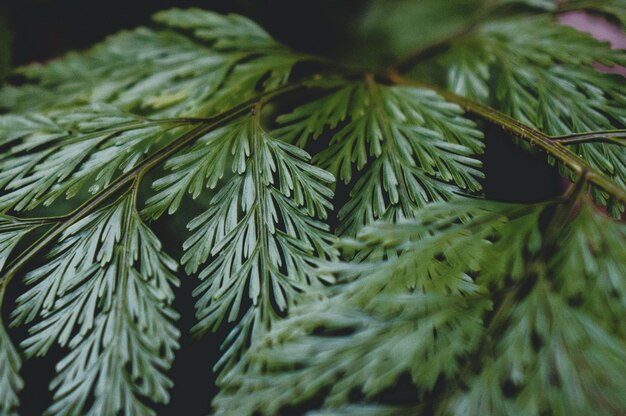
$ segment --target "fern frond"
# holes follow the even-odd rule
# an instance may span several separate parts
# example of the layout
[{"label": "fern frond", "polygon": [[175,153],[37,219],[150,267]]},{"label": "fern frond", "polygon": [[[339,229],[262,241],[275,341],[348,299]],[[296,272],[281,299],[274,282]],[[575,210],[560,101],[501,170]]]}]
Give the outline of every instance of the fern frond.
[{"label": "fern frond", "polygon": [[[256,411],[268,415],[277,414],[281,407],[293,401],[294,392],[298,392],[298,400],[308,400],[314,398],[320,390],[329,387],[324,404],[331,408],[349,403],[352,390],[359,385],[365,397],[375,396],[394,386],[401,374],[409,371],[414,381],[427,388],[432,388],[438,377],[456,371],[458,357],[466,355],[481,337],[481,315],[489,306],[489,301],[473,302],[462,297],[426,295],[397,295],[392,297],[380,296],[371,306],[376,308],[376,314],[359,313],[348,307],[343,308],[336,303],[321,302],[309,307],[307,319],[300,322],[289,320],[287,328],[280,323],[272,339],[283,341],[291,334],[306,334],[314,332],[314,336],[293,339],[273,348],[267,356],[261,351],[250,352],[250,356],[272,369],[271,380],[265,381],[252,373],[223,378],[223,394],[215,400],[216,414],[252,414]],[[228,397],[228,391],[236,388],[236,397]],[[434,341],[432,335],[435,330],[438,336]],[[464,343],[453,342],[460,338],[464,339]],[[429,366],[423,366],[423,360],[428,360]],[[343,333],[351,334],[347,336],[335,335]]]},{"label": "fern frond", "polygon": [[[195,10],[174,10],[158,13],[154,19],[174,29],[194,29],[199,39],[195,40],[172,31],[155,31],[143,28],[113,36],[85,53],[74,53],[45,65],[32,65],[19,70],[35,84],[18,88],[7,87],[0,92],[0,102],[15,111],[31,111],[36,108],[49,109],[64,104],[72,105],[107,102],[125,110],[170,117],[193,114],[214,115],[254,96],[259,91],[269,90],[285,84],[294,65],[300,61],[312,58],[293,53],[270,38],[262,29],[240,16],[223,17],[218,14]],[[226,36],[219,42],[215,36]],[[247,43],[255,39],[255,46]]]},{"label": "fern frond", "polygon": [[[552,136],[614,129],[626,126],[624,111],[626,107],[626,96],[623,89],[623,80],[620,76],[599,73],[592,65],[601,64],[609,67],[626,64],[626,54],[571,28],[560,25],[547,16],[501,20],[485,24],[477,33],[458,43],[442,59],[448,69],[448,84],[455,92],[490,104],[524,123]],[[601,143],[587,143],[571,146],[572,150],[594,167],[613,177],[616,182],[623,186],[626,182],[626,147]],[[607,204],[608,196],[596,189],[593,194],[600,203]]]},{"label": "fern frond", "polygon": [[[566,205],[557,205],[551,227],[541,233],[539,223],[555,206],[548,204],[525,206],[464,202],[430,206],[420,212],[419,221],[373,226],[356,240],[366,249],[373,246],[400,249],[399,256],[375,255],[362,264],[343,263],[333,266],[342,284],[333,288],[329,298],[304,303],[263,339],[256,341],[241,363],[222,379],[222,390],[213,403],[222,415],[235,408],[242,414],[274,414],[289,406],[309,406],[323,397],[322,414],[353,405],[355,396],[362,407],[376,409],[382,396],[396,385],[406,372],[415,391],[414,405],[428,406],[415,413],[458,414],[538,414],[547,409],[563,415],[578,411],[617,414],[626,407],[620,382],[624,369],[623,331],[613,326],[598,327],[593,321],[614,322],[610,317],[598,318],[593,306],[606,302],[609,309],[623,312],[623,297],[626,228],[600,215],[586,202],[576,219],[560,227],[571,211]],[[621,244],[598,244],[597,234],[601,228],[611,235],[607,241]],[[586,262],[588,267],[566,267],[567,277],[560,270],[564,262]],[[568,237],[577,236],[570,242],[584,252],[570,251]],[[445,382],[446,389],[434,388],[435,382]],[[573,300],[586,306],[579,308],[572,305]],[[586,285],[605,286],[598,291]],[[376,334],[380,327],[391,332]],[[513,235],[521,240],[510,245]],[[556,376],[566,387],[554,382]]]},{"label": "fern frond", "polygon": [[[18,87],[5,87],[0,94],[3,105],[17,111],[28,111],[55,108],[61,105],[80,105],[101,102],[155,110],[176,104],[185,98],[193,98],[193,92],[202,90],[201,86],[217,88],[224,76],[224,71],[217,71],[226,64],[225,59],[181,35],[169,32],[157,32],[144,28],[115,35],[104,42],[83,53],[72,53],[44,65],[34,64],[18,70],[31,80],[34,84]],[[177,80],[178,88],[167,89],[167,85]]]},{"label": "fern frond", "polygon": [[5,215],[0,215],[0,271],[4,270],[4,266],[12,252],[21,239],[27,235],[31,231],[46,223],[45,221],[31,220],[24,220]]},{"label": "fern frond", "polygon": [[[626,280],[623,275],[626,270],[626,259],[623,248],[626,241],[626,230],[623,224],[618,224],[606,220],[589,205],[585,205],[571,224],[564,230],[555,255],[550,265],[555,272],[554,278],[566,298],[575,300],[582,310],[605,329],[619,333],[622,337],[626,335],[626,329],[617,322],[616,317],[626,315]],[[577,279],[570,278],[576,275]]]},{"label": "fern frond", "polygon": [[[621,384],[626,356],[623,339],[603,330],[588,316],[569,305],[564,299],[547,287],[541,281],[523,301],[516,305],[509,317],[508,328],[495,348],[494,356],[484,356],[481,372],[464,380],[469,386],[468,392],[459,392],[450,398],[449,409],[452,414],[537,414],[548,410],[560,415],[565,415],[578,412],[587,413],[619,414],[626,406]],[[509,388],[516,390],[513,401],[507,398]]]},{"label": "fern frond", "polygon": [[[596,72],[594,65],[626,65],[626,54],[556,22],[554,14],[571,7],[619,15],[624,0],[595,0],[565,4],[549,0],[397,2],[379,27],[419,17],[423,50],[375,74],[329,66],[325,60],[291,51],[247,18],[192,9],[163,11],[154,16],[159,29],[141,28],[115,35],[90,50],[19,70],[27,82],[0,89],[0,102],[10,113],[0,116],[0,286],[2,295],[13,278],[24,276],[27,287],[12,311],[13,325],[29,324],[29,337],[20,345],[27,356],[45,355],[55,346],[65,352],[51,386],[55,396],[48,415],[153,415],[152,404],[168,402],[171,383],[167,375],[178,347],[177,313],[172,308],[178,263],[168,256],[145,221],[180,213],[183,198],[192,197],[202,213],[189,221],[181,262],[189,275],[198,275],[195,333],[231,326],[218,362],[220,395],[213,401],[219,414],[281,414],[297,409],[318,414],[525,414],[622,413],[626,406],[621,380],[626,372],[625,331],[620,321],[626,311],[626,227],[598,213],[583,194],[591,184],[596,199],[617,213],[615,201],[626,203],[626,149],[621,141],[626,123],[623,78]],[[467,197],[481,191],[482,120],[549,154],[579,186],[561,199],[526,205],[504,204]],[[18,405],[20,358],[0,320],[0,413],[12,413]],[[453,93],[400,74],[439,53]],[[75,210],[56,216],[29,219],[24,212],[54,203],[61,195],[83,203]],[[344,182],[350,196],[337,212],[333,207],[335,176]],[[34,229],[50,227],[23,252],[11,254]],[[389,403],[388,395],[407,386],[406,403]],[[352,238],[343,242],[345,261],[340,261],[335,234]],[[401,34],[389,46],[414,43],[413,35]],[[340,225],[330,232],[336,214]],[[151,190],[142,180],[153,179]]]},{"label": "fern frond", "polygon": [[336,91],[296,109],[290,114],[279,117],[278,121],[284,126],[276,132],[280,136],[303,147],[310,138],[316,139],[328,128],[332,129],[332,137],[327,148],[314,158],[317,163],[343,180],[346,184],[351,182],[354,171],[363,171],[362,176],[354,183],[350,194],[352,198],[338,213],[342,223],[338,230],[339,234],[354,234],[363,225],[378,219],[395,219],[412,218],[418,208],[430,201],[449,199],[454,193],[463,190],[474,192],[480,190],[481,163],[472,156],[483,151],[482,134],[470,120],[463,118],[460,108],[443,100],[433,92],[425,89],[384,86],[370,82],[346,84]]},{"label": "fern frond", "polygon": [[0,319],[0,363],[3,363],[0,366],[0,415],[7,415],[5,416],[15,415],[19,402],[18,394],[23,387],[24,383],[19,374],[22,362],[19,354],[6,331]]},{"label": "fern frond", "polygon": [[234,14],[224,15],[209,11],[195,8],[187,9],[171,9],[157,13],[154,17],[155,21],[165,24],[170,27],[192,31],[195,37],[211,43],[213,48],[220,50],[238,50],[243,51],[248,50],[256,54],[260,51],[269,51],[288,52],[287,48],[273,39],[265,30],[255,23],[243,16]]},{"label": "fern frond", "polygon": [[3,211],[14,209],[18,211],[32,209],[42,204],[49,205],[62,194],[71,199],[86,185],[92,194],[106,188],[117,175],[131,170],[151,152],[167,144],[174,136],[168,133],[172,130],[189,125],[186,121],[176,120],[154,121],[124,113],[109,105],[93,105],[84,108],[60,111],[44,114],[0,117],[2,144],[11,146],[9,151],[0,157],[0,186],[6,191],[0,197],[0,207]]},{"label": "fern frond", "polygon": [[251,115],[242,118],[201,138],[196,144],[169,161],[166,166],[175,172],[156,181],[154,187],[158,191],[147,203],[145,212],[156,218],[165,211],[175,212],[184,194],[188,192],[196,197],[206,188],[221,187],[212,197],[207,211],[190,222],[191,237],[184,243],[185,253],[182,260],[188,273],[195,273],[203,263],[210,262],[198,275],[203,282],[196,290],[198,323],[194,330],[201,332],[217,328],[225,318],[230,322],[241,320],[240,335],[232,339],[238,346],[225,355],[223,360],[227,361],[243,347],[247,333],[262,331],[296,302],[299,292],[309,290],[308,286],[319,286],[322,281],[315,276],[315,265],[319,258],[334,258],[336,250],[332,247],[333,237],[320,219],[326,219],[333,194],[328,185],[335,181],[332,175],[310,164],[308,154],[296,147],[276,139],[262,129],[257,116]]},{"label": "fern frond", "polygon": [[143,214],[154,219],[158,218],[166,212],[171,215],[177,211],[184,196],[188,193],[195,199],[203,192],[204,188],[214,189],[223,178],[233,153],[228,141],[236,139],[237,130],[228,125],[209,133],[199,139],[188,150],[169,159],[165,164],[165,169],[174,171],[160,178],[153,183],[153,188],[156,192],[146,202]]},{"label": "fern frond", "polygon": [[179,284],[175,276],[176,262],[162,252],[160,242],[141,220],[134,206],[133,196],[124,196],[112,205],[104,208],[69,227],[50,254],[49,262],[27,275],[25,281],[31,288],[18,299],[13,315],[13,324],[37,322],[29,330],[30,336],[21,344],[28,355],[43,355],[56,343],[71,350],[57,365],[58,376],[51,383],[55,402],[47,412],[56,415],[70,415],[81,414],[98,415],[123,413],[137,415],[154,414],[143,400],[166,403],[169,399],[168,390],[172,383],[165,374],[171,365],[178,345],[179,330],[173,325],[178,315],[171,307],[173,296],[171,286]]},{"label": "fern frond", "polygon": [[[584,33],[558,23],[550,16],[533,16],[524,18],[503,19],[483,24],[478,31],[454,45],[442,59],[448,67],[448,84],[457,93],[495,104],[523,122],[540,127],[550,127],[556,131],[545,131],[559,134],[558,124],[541,124],[536,121],[543,112],[533,104],[539,103],[539,96],[544,97],[555,85],[562,94],[576,93],[577,82],[558,84],[552,71],[566,69],[573,76],[583,76],[597,73],[591,66],[596,63],[612,66],[624,64],[626,58],[622,51],[611,49],[608,44],[599,41]],[[568,111],[563,116],[563,124],[573,129],[572,115]],[[603,81],[608,87],[616,82],[615,78],[608,77]],[[487,84],[491,79],[493,83],[491,89]],[[475,48],[476,54],[467,53]],[[558,123],[559,117],[555,117],[553,121]],[[486,72],[486,64],[491,65]]]},{"label": "fern frond", "polygon": [[[22,379],[19,374],[22,363],[20,355],[5,329],[3,320],[0,316],[0,415],[15,415],[19,404],[18,395],[24,384]],[[26,236],[29,232],[42,225],[46,221],[36,221],[22,220],[12,217],[4,215],[0,215],[0,271],[4,271],[4,267],[12,252],[22,238]],[[6,280],[0,283],[0,305],[2,307],[6,289]]]}]

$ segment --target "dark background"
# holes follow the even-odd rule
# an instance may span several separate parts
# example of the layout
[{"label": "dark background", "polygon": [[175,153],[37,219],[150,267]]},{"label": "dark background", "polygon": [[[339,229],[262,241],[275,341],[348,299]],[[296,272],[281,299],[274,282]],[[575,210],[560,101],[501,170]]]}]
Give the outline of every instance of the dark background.
[{"label": "dark background", "polygon": [[[118,0],[98,1],[76,0],[9,0],[0,4],[12,36],[11,49],[11,62],[15,66],[35,61],[46,61],[70,50],[83,49],[119,30],[149,24],[151,14],[164,8],[196,6],[223,12],[236,12],[247,16],[258,22],[279,40],[295,49],[326,55],[332,57],[350,56],[365,43],[355,28],[367,6],[367,0],[325,0],[309,1],[287,0],[181,0]],[[197,415],[209,413],[211,397],[216,393],[211,368],[219,356],[219,345],[228,328],[216,334],[194,339],[188,333],[194,322],[194,303],[191,293],[196,281],[181,274],[182,285],[178,291],[175,307],[182,315],[179,325],[182,332],[181,348],[170,374],[175,383],[170,405],[158,408],[158,413],[165,415]],[[486,172],[485,191],[488,197],[499,200],[520,201],[532,201],[552,196],[560,189],[556,173],[546,164],[543,156],[525,154],[497,129],[487,127],[487,151],[484,158]],[[22,393],[21,416],[40,415],[52,400],[47,385],[54,375],[54,365],[61,355],[62,351],[54,350],[45,358],[25,361],[22,374],[27,383]],[[154,225],[167,251],[176,257],[180,252],[180,238],[165,238],[168,232],[178,232],[166,224],[166,217]],[[367,43],[384,51],[385,34],[379,34],[377,38],[367,39]],[[21,289],[17,283],[7,295],[7,299],[13,299]],[[23,330],[13,330],[12,335],[19,341],[26,335]]]},{"label": "dark background", "polygon": [[14,37],[13,62],[18,65],[52,58],[69,50],[86,48],[108,35],[120,30],[150,24],[150,17],[154,12],[171,7],[199,7],[225,13],[232,12],[248,16],[266,28],[273,36],[297,49],[314,52],[333,53],[347,44],[351,23],[365,7],[367,0],[318,0],[314,1],[282,0],[118,0],[98,1],[70,0],[9,0],[4,7]]}]

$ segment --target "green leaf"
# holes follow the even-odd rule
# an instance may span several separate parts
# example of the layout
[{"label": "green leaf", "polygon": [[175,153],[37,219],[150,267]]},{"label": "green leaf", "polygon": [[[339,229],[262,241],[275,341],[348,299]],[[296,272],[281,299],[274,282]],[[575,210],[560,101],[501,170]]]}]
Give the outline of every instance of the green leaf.
[{"label": "green leaf", "polygon": [[57,365],[57,375],[50,387],[55,390],[54,403],[48,410],[48,414],[59,415],[87,414],[92,415],[116,414],[122,411],[127,414],[150,415],[155,413],[144,403],[146,398],[153,402],[168,403],[171,384],[165,373],[172,364],[180,333],[173,323],[179,315],[170,307],[174,297],[171,286],[179,284],[175,276],[176,262],[161,251],[161,243],[142,221],[135,209],[133,196],[125,197],[74,224],[65,231],[58,244],[50,253],[48,263],[29,273],[24,280],[31,288],[17,299],[18,305],[13,312],[13,324],[37,322],[29,329],[30,336],[21,344],[29,356],[46,354],[55,342],[70,351]]},{"label": "green leaf", "polygon": [[[276,414],[285,404],[312,399],[322,390],[329,389],[325,396],[324,407],[332,408],[349,403],[352,392],[358,387],[367,400],[394,386],[401,374],[408,372],[415,383],[428,389],[432,387],[441,373],[445,375],[456,370],[459,358],[475,347],[482,329],[480,315],[488,306],[489,302],[470,302],[461,297],[426,295],[398,295],[390,297],[380,296],[373,305],[377,312],[359,313],[335,300],[306,306],[305,316],[287,320],[278,324],[270,339],[266,339],[266,345],[279,341],[275,347],[249,351],[247,358],[251,363],[245,363],[253,369],[268,368],[268,375],[255,374],[254,369],[248,373],[231,373],[222,379],[224,390],[214,402],[218,414],[236,413],[246,415],[258,412],[265,414]],[[429,366],[423,366],[424,360],[428,360]],[[454,341],[463,337],[464,343]],[[437,332],[437,338],[433,339],[433,332]]]},{"label": "green leaf", "polygon": [[608,330],[618,332],[622,337],[626,335],[626,328],[620,325],[618,317],[626,314],[626,280],[623,275],[626,270],[626,225],[612,221],[589,205],[584,205],[576,218],[563,232],[555,255],[550,265],[555,272],[554,278],[562,290],[564,296],[579,305],[583,311],[593,317],[594,322],[601,325]]},{"label": "green leaf", "polygon": [[[569,77],[581,77],[594,76],[597,72],[591,67],[595,62],[610,66],[626,63],[626,57],[622,51],[610,49],[609,45],[596,40],[589,35],[559,24],[546,15],[533,17],[497,20],[482,25],[476,33],[459,42],[441,59],[448,69],[448,84],[457,93],[495,104],[521,121],[545,127],[536,122],[543,111],[535,105],[542,96],[546,96],[556,86],[560,91],[576,93],[576,86],[584,82],[557,82],[556,74]],[[595,78],[603,81],[604,86],[612,87],[618,79],[606,74]],[[568,120],[571,113],[565,112],[562,119]],[[572,120],[563,123],[573,129]],[[471,83],[465,80],[469,77],[473,79]],[[550,124],[553,128],[557,130],[558,126]],[[484,63],[489,63],[490,67],[486,68]],[[585,87],[578,93],[585,93]],[[476,54],[470,54],[473,49]]]},{"label": "green leaf", "polygon": [[21,239],[22,239],[26,234],[43,224],[35,220],[23,220],[13,217],[4,215],[0,215],[0,271],[2,271],[13,250]]},{"label": "green leaf", "polygon": [[233,14],[223,15],[213,12],[194,8],[189,9],[173,9],[157,13],[154,17],[156,21],[177,29],[192,30],[196,38],[212,42],[213,47],[220,50],[249,50],[255,53],[259,50],[269,50],[273,49],[282,50],[286,48],[277,42],[257,24],[242,16]]},{"label": "green leaf", "polygon": [[[626,408],[621,381],[625,363],[624,333],[616,316],[623,313],[624,266],[626,257],[625,227],[601,215],[586,200],[573,219],[572,200],[526,206],[461,200],[431,205],[420,211],[419,220],[370,226],[347,246],[369,252],[362,263],[333,263],[322,270],[336,273],[340,284],[320,295],[314,294],[266,336],[256,341],[238,365],[220,379],[221,392],[213,402],[219,415],[236,409],[239,414],[274,414],[293,405],[308,410],[321,409],[320,414],[344,414],[345,409],[359,408],[363,414],[392,412],[381,399],[393,393],[404,374],[410,375],[410,385],[416,392],[406,406],[414,405],[413,413],[454,414],[539,414],[548,410],[563,415],[577,412],[618,414]],[[599,236],[600,229],[608,233],[606,241]]]},{"label": "green leaf", "polygon": [[[256,342],[241,362],[220,380],[221,392],[214,401],[218,414],[226,414],[234,408],[239,414],[252,414],[256,411],[266,414],[275,414],[284,405],[294,405],[324,395],[323,409],[337,409],[350,403],[351,392],[360,391],[368,401],[393,386],[403,373],[409,373],[414,384],[424,391],[431,390],[440,374],[447,378],[459,371],[460,359],[476,348],[482,332],[482,314],[491,307],[485,291],[475,284],[466,272],[468,268],[478,270],[480,255],[489,244],[483,236],[489,236],[506,221],[501,212],[511,208],[461,201],[432,205],[420,212],[420,221],[405,221],[398,225],[380,224],[367,227],[357,240],[365,249],[375,246],[402,251],[397,257],[376,251],[363,263],[338,263],[323,270],[336,273],[342,285],[331,287],[328,299],[319,300],[313,295],[265,337]],[[457,223],[459,217],[473,218],[485,226],[473,234],[467,232],[467,225]],[[452,342],[461,337],[465,342]]]},{"label": "green leaf", "polygon": [[[623,51],[610,49],[609,45],[596,40],[589,35],[558,24],[548,17],[540,16],[496,21],[485,24],[477,33],[456,45],[441,59],[448,69],[448,85],[455,92],[487,103],[524,123],[552,136],[607,130],[626,127],[624,112],[626,102],[622,76],[598,73],[593,64],[610,66],[626,64],[626,55]],[[592,166],[613,177],[618,184],[626,185],[626,147],[598,142],[571,146],[573,150]],[[608,201],[607,195],[595,189],[594,194],[597,201],[605,205]]]},{"label": "green leaf", "polygon": [[0,321],[0,361],[2,364],[0,367],[0,414],[9,416],[14,415],[19,404],[18,394],[23,387],[24,383],[19,374],[21,366],[21,359],[17,351],[13,345],[7,333],[1,320]]},{"label": "green leaf", "polygon": [[[16,276],[28,286],[11,311],[14,325],[29,324],[29,336],[21,345],[27,356],[47,355],[54,347],[64,354],[51,385],[55,397],[47,415],[147,415],[169,400],[169,372],[179,340],[173,304],[177,265],[144,221],[160,219],[165,213],[184,217],[183,198],[195,198],[181,262],[188,274],[198,275],[195,334],[229,327],[217,367],[220,392],[214,403],[217,414],[298,413],[333,415],[434,414],[623,414],[626,410],[623,383],[626,349],[623,317],[626,310],[626,228],[596,210],[585,195],[587,181],[606,190],[593,189],[594,196],[615,214],[626,182],[626,155],[615,130],[626,126],[624,79],[596,71],[595,65],[626,65],[626,54],[556,22],[558,11],[578,8],[618,15],[623,0],[559,3],[547,0],[372,2],[361,29],[387,36],[376,43],[364,38],[368,51],[385,44],[376,65],[406,48],[420,47],[411,56],[377,73],[365,73],[288,49],[247,18],[192,9],[163,11],[155,16],[157,29],[140,28],[114,35],[92,49],[17,70],[19,84],[0,89],[0,206],[0,290],[4,291]],[[560,198],[527,205],[491,202],[469,197],[481,191],[482,122],[493,124],[540,147],[581,175],[578,188]],[[18,407],[20,357],[0,323],[0,414],[14,413]],[[414,73],[433,75],[438,68],[431,55],[439,54],[451,88],[468,99],[404,78],[400,73],[415,61],[425,64]],[[606,142],[548,137],[601,130]],[[67,213],[46,206],[65,196],[81,207]],[[47,226],[49,230],[12,258],[32,230]],[[338,261],[336,234],[351,237],[342,243],[344,261]],[[28,218],[26,211],[37,208],[42,218]],[[529,127],[521,126],[500,112],[509,114]],[[569,145],[582,159],[566,153]],[[151,190],[142,179],[153,178]]]},{"label": "green leaf", "polygon": [[[352,183],[351,200],[338,212],[342,223],[338,231],[342,234],[354,234],[363,225],[378,219],[394,219],[413,218],[417,209],[429,201],[447,199],[462,189],[471,192],[480,191],[481,163],[472,156],[483,151],[482,134],[471,121],[462,117],[462,110],[454,104],[447,103],[430,90],[407,87],[391,87],[373,84],[351,83],[317,100],[304,105],[278,119],[284,126],[277,131],[278,135],[301,146],[305,145],[308,139],[320,136],[328,126],[331,130],[332,137],[327,148],[315,157],[315,161],[347,183]],[[358,180],[352,181],[354,171],[363,171]]]},{"label": "green leaf", "polygon": [[[12,341],[5,329],[4,324],[0,316],[0,364],[0,408],[0,415],[15,415],[19,404],[19,399],[18,395],[25,384],[19,374],[22,363],[21,358]],[[0,215],[0,271],[4,271],[4,266],[7,262],[11,253],[21,239],[27,234],[40,225],[35,221],[20,220],[11,216]],[[0,282],[0,307],[3,303],[6,287],[6,280]],[[6,276],[1,276],[6,279]]]},{"label": "green leaf", "polygon": [[[618,414],[626,408],[626,400],[622,394],[621,381],[626,370],[626,351],[623,341],[598,327],[594,320],[568,305],[548,288],[540,284],[511,311],[507,329],[495,346],[492,354],[484,357],[479,375],[470,377],[465,381],[470,388],[465,392],[458,392],[451,400],[449,408],[451,414],[538,414],[547,410],[562,415],[580,412],[592,414]],[[515,390],[513,399],[507,398],[506,388]]]},{"label": "green leaf", "polygon": [[120,172],[129,172],[151,152],[168,143],[173,137],[168,131],[187,124],[178,120],[154,121],[124,113],[111,106],[103,104],[52,112],[48,114],[10,115],[0,117],[0,139],[2,144],[10,146],[9,150],[0,157],[0,186],[4,191],[0,198],[0,210],[13,209],[19,211],[32,209],[42,204],[49,205],[60,196],[73,197],[87,185],[91,193],[95,193],[107,187]]},{"label": "green leaf", "polygon": [[[293,53],[273,41],[259,28],[240,16],[217,17],[214,13],[176,9],[156,15],[157,20],[173,28],[195,28],[199,37],[205,40],[215,40],[217,35],[221,41],[206,46],[186,36],[169,31],[155,31],[143,28],[115,35],[86,52],[69,54],[48,64],[35,64],[17,70],[32,81],[32,85],[16,87],[9,86],[0,91],[0,102],[15,111],[31,111],[35,109],[49,109],[64,105],[90,104],[104,101],[125,110],[143,114],[167,116],[216,114],[252,97],[259,92],[283,85],[289,77],[293,66],[305,57]],[[257,39],[254,46],[246,42]],[[243,43],[249,46],[236,48]]]},{"label": "green leaf", "polygon": [[[357,52],[366,55],[365,63],[369,65],[373,62],[378,66],[391,58],[396,58],[405,56],[415,50],[428,45],[463,29],[481,12],[482,6],[488,2],[484,0],[450,0],[443,2],[436,0],[423,0],[419,2],[408,0],[398,0],[391,2],[383,0],[375,0],[369,2],[357,27],[358,36],[363,39]],[[375,47],[369,48],[371,42]]]},{"label": "green leaf", "polygon": [[[333,175],[309,164],[309,155],[300,149],[274,138],[262,129],[256,116],[246,116],[201,138],[196,144],[172,159],[166,166],[174,172],[155,182],[156,195],[147,201],[146,213],[154,218],[166,211],[175,212],[185,192],[198,197],[203,187],[219,189],[213,195],[206,211],[188,224],[193,235],[184,243],[185,253],[182,260],[188,273],[195,273],[204,263],[209,263],[199,274],[202,283],[196,290],[198,323],[194,329],[201,332],[216,328],[225,320],[240,323],[230,339],[236,345],[222,357],[226,362],[243,347],[249,334],[255,334],[267,327],[296,302],[300,292],[309,290],[310,286],[320,286],[324,279],[315,276],[315,266],[318,260],[336,256],[328,226],[321,222],[332,207],[329,201],[333,195],[328,185],[334,181]],[[248,300],[253,304],[249,307],[242,307]]]}]

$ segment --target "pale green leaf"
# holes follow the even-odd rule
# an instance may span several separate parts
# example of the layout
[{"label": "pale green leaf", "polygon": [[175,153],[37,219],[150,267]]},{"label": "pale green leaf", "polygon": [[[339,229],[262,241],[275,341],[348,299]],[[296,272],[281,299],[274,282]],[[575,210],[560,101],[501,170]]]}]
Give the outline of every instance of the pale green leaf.
[{"label": "pale green leaf", "polygon": [[55,392],[54,402],[48,410],[51,415],[98,415],[123,413],[137,415],[151,415],[155,413],[144,403],[145,398],[154,402],[167,403],[169,399],[168,389],[173,385],[165,373],[172,364],[178,345],[179,330],[173,325],[178,316],[171,306],[173,299],[172,286],[179,283],[175,276],[176,262],[162,252],[160,243],[135,212],[133,197],[125,197],[89,216],[70,227],[50,254],[48,263],[28,274],[24,280],[31,288],[17,299],[18,305],[13,312],[14,324],[35,322],[29,330],[30,336],[21,344],[28,355],[44,355],[56,343],[70,351],[56,366],[58,374],[50,385]]}]

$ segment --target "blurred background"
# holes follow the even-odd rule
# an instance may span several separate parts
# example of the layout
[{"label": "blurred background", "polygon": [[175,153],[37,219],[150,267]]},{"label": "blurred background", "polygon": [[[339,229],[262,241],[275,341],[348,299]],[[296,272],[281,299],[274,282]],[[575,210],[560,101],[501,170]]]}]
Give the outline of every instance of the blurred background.
[{"label": "blurred background", "polygon": [[[329,56],[355,65],[377,67],[420,46],[463,28],[488,0],[227,0],[114,0],[102,1],[64,0],[3,0],[0,4],[0,26],[5,28],[0,37],[5,62],[8,58],[6,46],[12,44],[11,62],[16,65],[53,58],[69,50],[84,49],[116,31],[150,23],[150,16],[156,11],[172,7],[201,7],[224,13],[233,12],[247,16],[263,26],[277,39],[295,49]],[[6,24],[14,40],[7,43]]]},{"label": "blurred background", "polygon": [[172,7],[201,7],[221,12],[233,12],[245,15],[260,23],[277,38],[299,49],[332,54],[350,44],[350,40],[358,14],[363,13],[368,0],[350,0],[338,1],[328,0],[306,1],[272,0],[127,0],[92,1],[74,0],[4,0],[0,4],[0,44],[4,69],[9,58],[7,45],[12,44],[11,62],[15,65],[20,65],[33,61],[40,61],[52,58],[70,50],[86,48],[108,35],[120,30],[150,23],[150,16],[156,11]]},{"label": "blurred background", "polygon": [[[0,80],[14,67],[36,61],[44,62],[72,50],[84,49],[117,31],[150,24],[150,16],[156,11],[172,7],[200,7],[222,12],[235,12],[249,17],[260,24],[276,38],[294,49],[324,55],[347,65],[371,68],[381,67],[419,47],[462,29],[472,15],[477,13],[483,0],[185,0],[3,0],[0,4]],[[183,284],[178,293],[175,308],[181,313],[182,347],[171,374],[175,383],[170,406],[158,408],[161,415],[198,415],[208,413],[212,396],[216,392],[211,368],[219,356],[219,346],[227,330],[198,339],[189,337],[189,330],[194,323],[192,290],[194,282],[181,274]],[[563,184],[555,170],[547,165],[543,155],[524,153],[500,132],[486,126],[487,151],[484,157],[486,174],[485,191],[488,197],[496,200],[533,201],[548,198],[562,191]],[[54,365],[62,353],[58,351],[44,359],[31,359],[24,364],[23,376],[27,381],[22,397],[21,415],[40,415],[51,401],[47,386],[54,374]],[[590,20],[586,15],[563,16],[564,22],[592,31],[605,30],[598,35],[617,42],[624,39],[622,30],[613,31],[601,20]],[[172,226],[166,217],[154,225],[161,236],[179,233],[180,225]],[[165,239],[166,250],[175,257],[179,255],[181,237]],[[446,16],[444,21],[422,11],[440,9],[434,16]],[[13,330],[18,341],[26,334]],[[420,3],[431,3],[428,8],[415,7]]]}]

